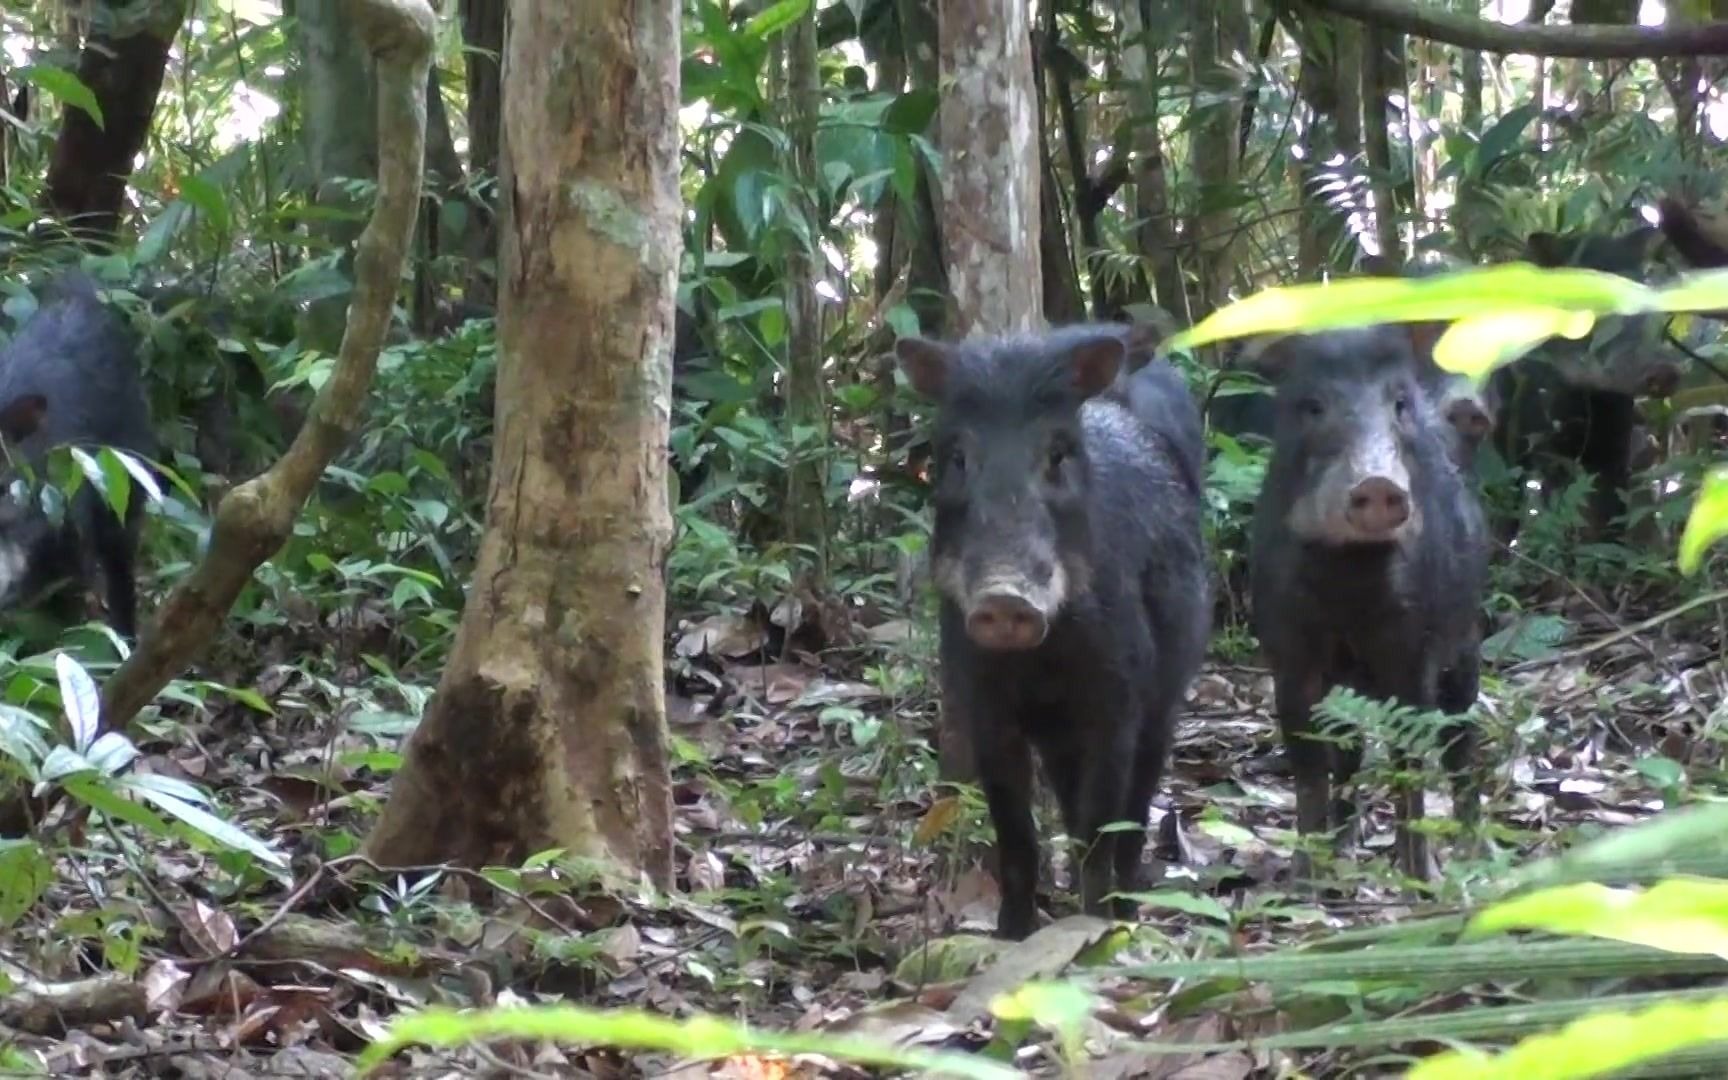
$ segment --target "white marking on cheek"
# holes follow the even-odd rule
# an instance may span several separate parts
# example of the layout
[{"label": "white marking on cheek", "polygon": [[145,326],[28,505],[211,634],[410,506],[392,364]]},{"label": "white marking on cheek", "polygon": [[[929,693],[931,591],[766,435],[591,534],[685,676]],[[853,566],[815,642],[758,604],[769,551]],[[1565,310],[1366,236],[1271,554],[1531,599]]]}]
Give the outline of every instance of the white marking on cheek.
[{"label": "white marking on cheek", "polygon": [[960,559],[950,556],[946,556],[934,560],[932,566],[932,578],[938,591],[964,608],[968,600]]}]

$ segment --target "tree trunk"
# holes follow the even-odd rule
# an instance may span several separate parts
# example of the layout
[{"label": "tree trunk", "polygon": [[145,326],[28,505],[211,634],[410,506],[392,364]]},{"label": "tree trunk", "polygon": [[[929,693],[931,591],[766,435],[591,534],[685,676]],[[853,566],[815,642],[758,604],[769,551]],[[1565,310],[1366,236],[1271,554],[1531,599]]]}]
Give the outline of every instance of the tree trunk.
[{"label": "tree trunk", "polygon": [[791,96],[791,131],[795,173],[798,179],[797,205],[805,217],[808,246],[795,240],[787,260],[787,427],[793,454],[788,472],[787,541],[796,546],[807,546],[817,554],[813,585],[819,592],[826,579],[827,530],[823,484],[828,436],[823,375],[825,336],[817,284],[824,263],[817,243],[823,229],[816,197],[821,183],[816,145],[822,93],[818,60],[816,4],[812,4],[793,26],[788,41],[787,74]]},{"label": "tree trunk", "polygon": [[[1036,330],[1042,326],[1038,120],[1034,89],[1027,5],[1021,0],[943,0],[938,4],[940,73],[939,144],[943,154],[943,236],[953,308],[948,328],[952,337]],[[940,738],[940,769],[945,780],[968,781],[976,775],[973,751],[960,718],[944,713]]]},{"label": "tree trunk", "polygon": [[1162,137],[1157,123],[1159,78],[1156,53],[1146,38],[1146,28],[1154,24],[1153,0],[1128,0],[1122,5],[1126,37],[1131,43],[1124,59],[1124,72],[1132,88],[1130,110],[1133,116],[1135,208],[1140,223],[1135,240],[1138,252],[1151,263],[1155,303],[1182,324],[1193,324],[1194,314],[1183,280],[1168,181]]},{"label": "tree trunk", "polygon": [[1233,276],[1236,220],[1240,110],[1243,90],[1237,58],[1249,48],[1249,24],[1243,0],[1219,0],[1213,4],[1193,8],[1194,100],[1190,106],[1195,125],[1191,143],[1191,169],[1198,187],[1198,207],[1190,232],[1197,247],[1195,264],[1199,279],[1194,317],[1200,319],[1224,302]]},{"label": "tree trunk", "polygon": [[[377,173],[378,136],[372,59],[354,34],[342,0],[296,0],[292,8],[295,19],[295,42],[300,53],[302,141],[316,205],[355,214],[359,208],[344,190],[343,181],[371,177]],[[350,296],[345,293],[313,301],[301,317],[301,334],[306,345],[332,352],[341,338]],[[358,217],[335,216],[318,219],[310,227],[316,240],[343,254],[341,262],[345,270],[353,268],[349,248],[361,229]]]},{"label": "tree trunk", "polygon": [[150,129],[171,46],[187,13],[186,0],[154,0],[140,5],[104,0],[95,9],[93,23],[79,59],[78,78],[93,94],[101,116],[100,123],[82,108],[67,105],[46,178],[45,201],[48,209],[79,234],[94,238],[112,238],[119,225],[126,184]]},{"label": "tree trunk", "polygon": [[[467,80],[468,170],[476,180],[498,176],[502,95],[500,58],[503,50],[505,22],[505,0],[460,0]],[[496,301],[497,220],[495,199],[486,199],[476,208],[478,220],[472,221],[466,235],[470,271],[464,289],[464,300],[490,308]]]},{"label": "tree trunk", "polygon": [[955,316],[951,326],[954,336],[1036,329],[1042,325],[1039,235],[1039,168],[1037,123],[1027,6],[1019,0],[944,0],[938,5],[941,84],[946,89],[940,108],[940,146],[944,154],[943,199],[944,239]]},{"label": "tree trunk", "polygon": [[1374,194],[1374,215],[1377,245],[1381,256],[1400,264],[1404,261],[1399,228],[1402,207],[1395,189],[1391,133],[1394,116],[1392,98],[1394,94],[1408,101],[1409,89],[1403,61],[1404,51],[1402,36],[1395,32],[1369,27],[1364,38],[1368,61],[1362,68],[1362,96],[1364,117],[1363,144]]},{"label": "tree trunk", "polygon": [[664,555],[671,531],[665,474],[680,228],[678,174],[679,16],[671,0],[588,0],[580,4],[526,4],[513,8],[506,35],[501,309],[494,456],[487,520],[464,617],[436,696],[404,748],[404,763],[367,851],[392,865],[515,860],[550,846],[619,864],[662,885],[671,881],[671,817],[663,690]]},{"label": "tree trunk", "polygon": [[1302,20],[1304,35],[1298,93],[1311,118],[1304,135],[1305,152],[1299,166],[1302,212],[1299,245],[1300,276],[1309,280],[1327,271],[1347,270],[1351,262],[1348,244],[1349,187],[1340,182],[1350,176],[1361,150],[1361,101],[1358,75],[1363,61],[1360,26],[1349,19],[1329,17],[1310,12]]}]

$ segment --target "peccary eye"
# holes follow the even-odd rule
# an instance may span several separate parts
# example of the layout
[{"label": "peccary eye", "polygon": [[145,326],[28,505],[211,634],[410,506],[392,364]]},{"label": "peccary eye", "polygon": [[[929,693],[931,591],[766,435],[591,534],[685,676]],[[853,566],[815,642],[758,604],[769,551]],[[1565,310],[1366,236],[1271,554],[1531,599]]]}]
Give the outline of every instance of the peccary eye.
[{"label": "peccary eye", "polygon": [[1299,412],[1305,419],[1318,419],[1323,416],[1325,411],[1323,403],[1315,398],[1304,398],[1299,403]]},{"label": "peccary eye", "polygon": [[948,467],[958,472],[964,471],[966,464],[966,455],[964,449],[956,445],[948,451],[947,462]]}]

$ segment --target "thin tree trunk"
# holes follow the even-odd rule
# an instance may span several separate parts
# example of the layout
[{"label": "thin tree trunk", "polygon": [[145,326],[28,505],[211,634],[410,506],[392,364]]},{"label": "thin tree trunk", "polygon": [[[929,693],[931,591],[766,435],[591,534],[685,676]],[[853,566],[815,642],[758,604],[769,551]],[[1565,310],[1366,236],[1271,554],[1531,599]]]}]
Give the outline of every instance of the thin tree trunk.
[{"label": "thin tree trunk", "polygon": [[78,78],[92,92],[101,115],[100,123],[81,107],[64,106],[62,126],[46,176],[45,204],[77,233],[92,238],[111,239],[119,226],[126,185],[149,131],[164,76],[169,51],[188,10],[185,0],[154,0],[141,4],[126,4],[116,0],[101,0],[80,56]]},{"label": "thin tree trunk", "polygon": [[[502,101],[501,66],[506,17],[505,0],[460,0],[467,80],[468,170],[475,179],[494,179],[498,176]],[[497,218],[495,200],[485,199],[476,206],[477,216],[466,231],[466,248],[470,269],[464,289],[464,300],[489,308],[496,303]]]},{"label": "thin tree trunk", "polygon": [[787,423],[795,453],[788,472],[788,539],[792,544],[807,546],[817,552],[813,583],[819,592],[826,580],[827,533],[823,478],[828,439],[823,374],[825,337],[817,285],[823,263],[816,242],[822,231],[814,195],[821,181],[815,150],[821,102],[816,5],[812,4],[793,27],[788,42],[787,74],[791,95],[791,127],[794,164],[801,194],[797,202],[805,216],[810,248],[795,245],[787,261]]},{"label": "thin tree trunk", "polygon": [[[949,328],[952,337],[1036,330],[1043,325],[1039,219],[1040,215],[1038,117],[1034,88],[1027,6],[1022,0],[942,0],[938,5],[941,102],[939,113],[940,144],[943,154],[943,235],[953,307]],[[940,767],[943,778],[965,782],[977,773],[965,722],[945,713],[940,738]]]},{"label": "thin tree trunk", "polygon": [[484,533],[465,614],[436,696],[404,749],[404,764],[366,850],[389,864],[512,860],[552,846],[611,862],[664,886],[672,877],[672,837],[663,687],[664,555],[671,534],[666,467],[676,284],[681,243],[678,177],[679,11],[669,0],[587,0],[580,4],[525,4],[512,8],[505,46],[503,269],[493,471]]}]

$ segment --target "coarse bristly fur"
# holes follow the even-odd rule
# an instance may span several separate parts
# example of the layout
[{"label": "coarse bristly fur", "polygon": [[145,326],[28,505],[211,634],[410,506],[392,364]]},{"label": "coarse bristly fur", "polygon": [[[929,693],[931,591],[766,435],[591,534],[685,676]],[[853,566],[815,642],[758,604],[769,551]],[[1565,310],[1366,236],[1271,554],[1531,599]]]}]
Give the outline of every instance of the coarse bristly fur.
[{"label": "coarse bristly fur", "polygon": [[[158,452],[137,362],[137,341],[127,325],[99,299],[94,282],[78,273],[63,275],[41,291],[40,305],[0,353],[0,434],[7,454],[39,468],[50,449],[65,445],[112,446],[151,458]],[[0,545],[6,570],[0,607],[29,602],[68,581],[102,574],[111,625],[126,638],[135,636],[135,584],[133,564],[145,501],[135,490],[122,522],[99,492],[86,483],[73,498],[65,524],[56,528],[36,505],[0,499]],[[9,483],[17,470],[0,461],[0,476]]]},{"label": "coarse bristly fur", "polygon": [[[1117,889],[1134,889],[1144,842],[1143,829],[1099,835],[1101,826],[1124,819],[1145,826],[1183,695],[1203,655],[1211,613],[1194,470],[1202,454],[1199,417],[1182,381],[1161,362],[1125,376],[1115,367],[1084,389],[1076,385],[1077,357],[1108,355],[1112,327],[1075,327],[1044,335],[941,346],[943,375],[924,384],[937,390],[934,564],[942,595],[940,622],[944,706],[968,727],[997,834],[1002,901],[999,934],[1020,938],[1034,930],[1038,843],[1031,814],[1032,752],[1036,751],[1059,799],[1068,833],[1091,852],[1080,860],[1079,890],[1086,909],[1100,911],[1114,872]],[[984,649],[967,634],[966,605],[982,583],[1016,575],[1030,591],[1060,589],[1045,638],[1031,650]]]},{"label": "coarse bristly fur", "polygon": [[[1250,551],[1254,626],[1274,673],[1279,721],[1296,778],[1299,828],[1303,833],[1350,825],[1355,809],[1346,799],[1332,800],[1332,783],[1344,784],[1361,763],[1361,747],[1329,753],[1326,744],[1309,739],[1312,706],[1335,684],[1421,708],[1462,714],[1476,698],[1479,662],[1479,609],[1487,565],[1486,531],[1477,497],[1450,457],[1447,430],[1421,386],[1409,338],[1395,326],[1315,335],[1290,341],[1275,368],[1277,417],[1274,447],[1255,515]],[[1305,528],[1347,502],[1320,485],[1349,482],[1330,466],[1348,453],[1353,441],[1390,433],[1408,478],[1413,527],[1382,543],[1343,542]],[[1448,734],[1447,767],[1459,773],[1473,754],[1474,732],[1463,724]],[[1426,850],[1406,833],[1400,841],[1410,873],[1426,873]],[[1474,788],[1460,787],[1460,816],[1474,817]],[[1420,816],[1420,792],[1401,807],[1407,817]],[[1400,400],[1410,407],[1401,415],[1393,406]]]}]

